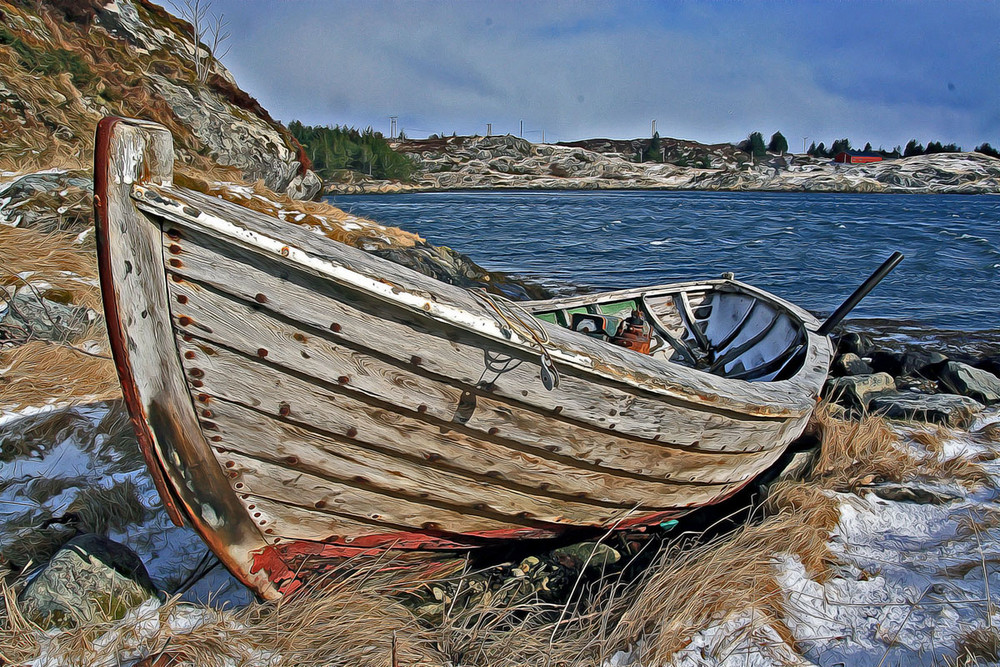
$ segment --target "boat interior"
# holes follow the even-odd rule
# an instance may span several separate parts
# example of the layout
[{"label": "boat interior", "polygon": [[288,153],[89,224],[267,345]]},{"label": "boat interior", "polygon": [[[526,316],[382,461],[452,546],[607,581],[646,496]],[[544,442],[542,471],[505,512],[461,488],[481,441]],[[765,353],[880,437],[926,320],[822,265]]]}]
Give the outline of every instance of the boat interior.
[{"label": "boat interior", "polygon": [[648,351],[640,350],[653,357],[720,376],[748,381],[778,381],[792,376],[799,370],[805,357],[808,336],[803,322],[779,304],[724,283],[669,291],[632,292],[595,295],[538,303],[530,309],[536,318],[607,342],[637,349],[623,334],[628,330],[636,331],[640,321],[648,341]]}]

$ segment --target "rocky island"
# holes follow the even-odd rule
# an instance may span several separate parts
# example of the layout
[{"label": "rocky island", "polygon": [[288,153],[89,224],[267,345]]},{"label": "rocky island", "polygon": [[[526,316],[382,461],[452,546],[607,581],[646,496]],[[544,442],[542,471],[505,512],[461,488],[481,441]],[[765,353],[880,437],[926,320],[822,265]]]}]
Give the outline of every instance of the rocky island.
[{"label": "rocky island", "polygon": [[391,147],[412,159],[418,168],[411,181],[378,180],[357,174],[324,184],[325,194],[385,193],[471,189],[529,189],[574,190],[603,189],[740,190],[826,192],[983,194],[1000,192],[1000,159],[977,153],[941,153],[886,160],[868,164],[841,164],[804,154],[771,154],[755,159],[732,144],[707,145],[675,139],[662,139],[664,162],[637,162],[636,157],[651,140],[618,140],[596,139],[564,144],[536,144],[511,135],[487,137],[457,136],[391,142]]}]

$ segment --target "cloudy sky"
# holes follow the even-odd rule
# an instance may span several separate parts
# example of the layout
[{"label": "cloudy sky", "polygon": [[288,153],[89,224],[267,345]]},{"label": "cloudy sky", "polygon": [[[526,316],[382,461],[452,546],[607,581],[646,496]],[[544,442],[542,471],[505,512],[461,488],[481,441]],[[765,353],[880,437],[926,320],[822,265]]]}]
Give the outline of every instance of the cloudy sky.
[{"label": "cloudy sky", "polygon": [[212,10],[229,20],[230,50],[223,61],[241,84],[280,120],[372,127],[388,134],[391,114],[411,138],[436,133],[483,134],[490,122],[495,133],[519,133],[522,120],[526,139],[554,141],[596,137],[630,138],[649,135],[652,118],[661,135],[713,143],[737,141],[756,129],[767,136],[780,129],[794,151],[807,140],[827,143],[844,136],[860,147],[867,141],[887,149],[910,140],[956,142],[968,150],[985,141],[1000,147],[1000,1],[984,0],[866,2],[789,0],[764,2],[520,1],[212,0]]}]

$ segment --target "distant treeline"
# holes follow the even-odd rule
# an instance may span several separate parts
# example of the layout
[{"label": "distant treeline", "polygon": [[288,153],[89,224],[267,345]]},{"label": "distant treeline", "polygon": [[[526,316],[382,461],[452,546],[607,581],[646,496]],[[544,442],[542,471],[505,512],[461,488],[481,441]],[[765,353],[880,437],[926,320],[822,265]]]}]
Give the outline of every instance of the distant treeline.
[{"label": "distant treeline", "polygon": [[313,170],[324,180],[333,179],[337,170],[350,170],[381,179],[410,180],[417,168],[409,158],[392,150],[383,135],[369,127],[363,131],[348,127],[308,126],[296,120],[289,123],[288,128],[297,141],[302,145],[313,164]]},{"label": "distant treeline", "polygon": [[[876,154],[886,157],[905,157],[943,153],[953,153],[962,152],[962,148],[954,143],[944,144],[938,141],[931,141],[925,147],[915,139],[911,139],[904,147],[896,146],[892,151],[887,151],[882,148],[873,149],[870,143],[866,143],[863,152]],[[853,150],[849,139],[845,138],[834,141],[828,149],[822,142],[817,145],[814,141],[807,150],[807,154],[819,157],[833,157],[842,152],[849,152]],[[1000,157],[1000,153],[988,143],[984,143],[975,148],[974,152],[978,152],[993,157]]]}]

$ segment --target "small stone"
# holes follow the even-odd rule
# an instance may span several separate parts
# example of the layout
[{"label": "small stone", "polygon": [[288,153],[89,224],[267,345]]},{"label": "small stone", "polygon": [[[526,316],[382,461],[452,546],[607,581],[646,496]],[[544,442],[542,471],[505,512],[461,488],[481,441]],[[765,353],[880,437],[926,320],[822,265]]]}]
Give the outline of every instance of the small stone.
[{"label": "small stone", "polygon": [[872,350],[872,342],[868,337],[859,333],[846,333],[836,338],[836,346],[838,354],[845,354],[852,353],[860,358],[868,356]]},{"label": "small stone", "polygon": [[912,420],[942,424],[947,426],[966,427],[985,406],[968,397],[951,394],[924,395],[911,393],[904,394],[888,394],[872,398],[869,404],[869,409],[891,419]]},{"label": "small stone", "polygon": [[158,595],[139,557],[128,547],[96,534],[89,534],[75,537],[59,550],[36,578],[29,583],[22,594],[21,601],[27,615],[37,623],[49,627],[71,628],[83,623],[117,620],[123,617],[129,610]]},{"label": "small stone", "polygon": [[824,395],[851,408],[866,408],[873,397],[879,394],[895,390],[895,382],[892,376],[886,373],[877,373],[873,374],[849,376],[831,379],[827,383],[824,390]]},{"label": "small stone", "polygon": [[990,372],[962,363],[951,361],[944,364],[939,376],[939,382],[943,388],[954,393],[969,397],[987,405],[991,405],[1000,402],[1000,378]]},{"label": "small stone", "polygon": [[559,548],[552,552],[552,556],[559,562],[578,569],[586,567],[587,570],[602,570],[608,566],[617,563],[621,557],[618,551],[603,543],[591,542],[584,542]]},{"label": "small stone", "polygon": [[835,376],[844,376],[865,375],[872,374],[873,370],[871,366],[856,354],[849,352],[836,358],[832,366],[832,371]]},{"label": "small stone", "polygon": [[903,484],[885,483],[871,487],[872,492],[879,497],[890,501],[940,505],[959,500],[960,496],[940,490],[911,486]]}]

